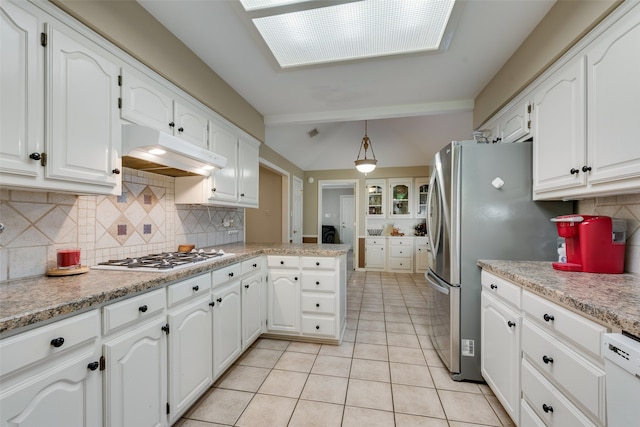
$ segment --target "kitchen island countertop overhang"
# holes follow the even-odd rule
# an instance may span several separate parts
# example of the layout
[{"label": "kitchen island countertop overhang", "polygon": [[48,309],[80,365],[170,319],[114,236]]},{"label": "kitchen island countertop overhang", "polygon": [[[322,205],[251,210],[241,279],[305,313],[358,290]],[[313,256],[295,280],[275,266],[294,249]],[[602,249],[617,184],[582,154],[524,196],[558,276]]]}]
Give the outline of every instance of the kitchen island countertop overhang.
[{"label": "kitchen island countertop overhang", "polygon": [[50,277],[42,276],[12,281],[0,284],[0,338],[4,338],[32,327],[95,308],[115,301],[170,284],[183,279],[240,262],[261,255],[339,256],[347,253],[351,247],[344,244],[252,244],[236,244],[220,245],[215,247],[235,255],[203,264],[196,264],[192,267],[164,273],[149,272],[91,270],[85,274],[61,277]]}]

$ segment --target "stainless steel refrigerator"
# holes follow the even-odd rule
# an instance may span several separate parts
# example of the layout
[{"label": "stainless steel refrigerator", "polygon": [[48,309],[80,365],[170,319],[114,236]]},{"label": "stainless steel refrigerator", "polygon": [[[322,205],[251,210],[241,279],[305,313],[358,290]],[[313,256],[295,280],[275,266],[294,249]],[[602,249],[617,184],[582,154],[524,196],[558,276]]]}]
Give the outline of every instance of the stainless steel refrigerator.
[{"label": "stainless steel refrigerator", "polygon": [[555,260],[557,256],[557,234],[555,225],[549,220],[557,215],[573,213],[573,204],[569,202],[532,202],[532,142],[490,144],[471,141],[455,141],[443,148],[433,159],[431,179],[427,199],[427,233],[431,249],[428,269],[425,275],[431,291],[427,298],[430,321],[430,337],[435,349],[455,380],[483,381],[480,360],[481,346],[480,337],[481,285],[477,259],[530,260]]}]

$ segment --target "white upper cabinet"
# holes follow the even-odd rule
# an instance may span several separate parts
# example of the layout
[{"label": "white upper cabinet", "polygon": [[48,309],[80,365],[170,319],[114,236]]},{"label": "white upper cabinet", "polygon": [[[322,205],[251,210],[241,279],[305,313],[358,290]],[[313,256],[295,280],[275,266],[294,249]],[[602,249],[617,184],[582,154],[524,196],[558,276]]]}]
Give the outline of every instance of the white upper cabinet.
[{"label": "white upper cabinet", "polygon": [[571,188],[586,185],[586,175],[579,170],[586,161],[586,155],[584,146],[585,130],[585,114],[584,110],[585,100],[585,70],[583,58],[577,58],[552,75],[537,88],[534,94],[534,108],[533,181],[533,192],[539,195],[545,191]]},{"label": "white upper cabinet", "polygon": [[429,178],[415,178],[415,198],[416,202],[415,211],[415,218],[426,218],[427,201],[429,181]]},{"label": "white upper cabinet", "polygon": [[208,147],[208,115],[196,106],[183,99],[179,99],[164,88],[147,77],[142,76],[128,69],[123,69],[121,81],[122,103],[121,115],[123,119],[139,124],[151,127],[178,137],[193,144],[204,148]]},{"label": "white upper cabinet", "polygon": [[44,99],[43,85],[44,81],[42,62],[43,58],[40,43],[40,30],[41,26],[39,18],[34,12],[22,9],[9,2],[1,2],[0,7],[0,37],[2,48],[2,62],[0,68],[0,138],[0,172],[21,175],[28,177],[36,177],[41,169],[40,161],[30,158],[32,154],[37,158],[43,150],[43,114],[42,103]]},{"label": "white upper cabinet", "polygon": [[209,132],[210,144],[209,149],[214,152],[226,158],[227,162],[225,168],[215,171],[212,177],[211,193],[207,196],[217,200],[235,202],[238,197],[238,189],[237,185],[238,177],[238,138],[231,128],[212,121]]},{"label": "white upper cabinet", "polygon": [[636,101],[640,95],[638,80],[640,73],[640,3],[625,3],[610,15],[596,33],[586,36],[591,38],[569,61],[547,76],[534,91],[534,199],[575,199],[604,195],[624,194],[640,190],[640,146],[637,142],[637,136],[640,131],[640,106]]},{"label": "white upper cabinet", "polygon": [[251,141],[240,138],[239,143],[239,161],[238,159],[240,177],[239,182],[239,202],[241,205],[258,208],[259,188],[259,144]]},{"label": "white upper cabinet", "polygon": [[120,153],[121,137],[118,113],[118,60],[86,37],[27,2],[13,3],[3,1],[1,19],[2,64],[0,68],[2,95],[0,169],[4,186],[49,191],[59,191],[83,194],[118,194],[120,189]]},{"label": "white upper cabinet", "polygon": [[366,212],[366,216],[372,218],[385,218],[386,214],[385,205],[386,207],[386,182],[383,178],[382,180],[366,180],[365,189],[367,207]]},{"label": "white upper cabinet", "polygon": [[526,99],[519,102],[507,109],[498,121],[498,125],[500,142],[505,143],[518,142],[524,140],[530,136],[531,121],[529,117],[531,112],[531,103]]},{"label": "white upper cabinet", "polygon": [[389,187],[389,202],[390,206],[389,213],[389,217],[393,217],[395,218],[401,217],[409,218],[415,213],[411,211],[415,208],[413,198],[413,179],[411,178],[388,179]]}]

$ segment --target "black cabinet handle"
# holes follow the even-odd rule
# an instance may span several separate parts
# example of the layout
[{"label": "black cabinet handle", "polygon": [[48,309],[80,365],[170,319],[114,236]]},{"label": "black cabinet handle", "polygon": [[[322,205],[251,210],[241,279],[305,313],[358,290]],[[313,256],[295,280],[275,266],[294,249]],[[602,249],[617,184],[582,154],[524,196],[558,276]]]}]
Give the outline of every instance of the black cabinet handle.
[{"label": "black cabinet handle", "polygon": [[233,277],[234,275],[233,271],[232,273],[231,271],[228,275],[229,277]]},{"label": "black cabinet handle", "polygon": [[507,323],[508,327],[515,327],[516,325],[516,323],[512,321],[508,321]]},{"label": "black cabinet handle", "polygon": [[318,285],[321,283],[318,281],[317,280],[315,284]]},{"label": "black cabinet handle", "polygon": [[320,328],[320,326],[318,325],[316,325],[316,330],[319,330]]},{"label": "black cabinet handle", "polygon": [[542,359],[545,364],[553,363],[553,358],[549,357],[545,355],[543,355]]},{"label": "black cabinet handle", "polygon": [[161,327],[161,330],[167,334],[169,334],[170,329],[169,324],[165,324],[165,325]]},{"label": "black cabinet handle", "polygon": [[553,321],[555,320],[553,315],[550,315],[545,313],[543,316],[543,318],[546,322]]},{"label": "black cabinet handle", "polygon": [[63,337],[59,337],[51,340],[50,344],[54,347],[57,348],[61,347],[64,343],[65,341]]},{"label": "black cabinet handle", "polygon": [[249,287],[249,285],[247,284],[244,286],[247,290]]},{"label": "black cabinet handle", "polygon": [[217,302],[220,303],[222,302],[222,298],[217,298]]},{"label": "black cabinet handle", "polygon": [[173,128],[174,126],[175,128],[175,123],[174,122],[170,122],[169,125],[169,127]]},{"label": "black cabinet handle", "polygon": [[148,306],[147,305],[143,305],[139,307],[139,311],[143,313],[147,312],[148,308]]},{"label": "black cabinet handle", "polygon": [[38,161],[41,160],[41,154],[36,152],[32,153],[29,156],[30,159]]},{"label": "black cabinet handle", "polygon": [[121,173],[120,169],[116,168],[112,170],[112,172],[113,174],[118,175]]},{"label": "black cabinet handle", "polygon": [[94,361],[94,362],[89,363],[87,367],[89,370],[94,371],[99,367],[99,363],[98,361]]},{"label": "black cabinet handle", "polygon": [[497,289],[498,287],[497,285],[493,284],[491,284],[490,287],[492,289]]},{"label": "black cabinet handle", "polygon": [[240,194],[241,197],[245,197],[245,194],[243,193]]},{"label": "black cabinet handle", "polygon": [[194,289],[192,290],[196,292],[199,291],[199,286],[197,285],[195,287],[194,285],[192,289]]},{"label": "black cabinet handle", "polygon": [[577,174],[579,173],[579,169],[572,168],[570,171],[571,174],[574,175],[572,174]]},{"label": "black cabinet handle", "polygon": [[280,264],[283,265],[284,265],[284,261],[280,261]]},{"label": "black cabinet handle", "polygon": [[212,188],[211,192],[212,190],[212,192],[216,192],[216,188]]},{"label": "black cabinet handle", "polygon": [[294,280],[296,281],[299,279],[296,277],[294,277]]},{"label": "black cabinet handle", "polygon": [[212,301],[208,304],[212,307],[216,306],[215,305],[215,302]]},{"label": "black cabinet handle", "polygon": [[542,408],[545,413],[549,413],[549,412],[553,413],[553,407],[549,405],[543,403]]},{"label": "black cabinet handle", "polygon": [[587,167],[586,165],[582,167],[582,171],[586,173],[586,172],[590,172],[592,169],[592,167],[588,166]]},{"label": "black cabinet handle", "polygon": [[319,266],[320,264],[320,262],[316,262],[316,266]]},{"label": "black cabinet handle", "polygon": [[179,129],[178,127],[178,132],[181,133],[185,130],[183,129],[185,128],[181,127]]},{"label": "black cabinet handle", "polygon": [[257,264],[254,263],[252,266],[255,268],[257,268]]},{"label": "black cabinet handle", "polygon": [[320,306],[320,304],[318,303],[316,303],[316,307],[319,308]]}]

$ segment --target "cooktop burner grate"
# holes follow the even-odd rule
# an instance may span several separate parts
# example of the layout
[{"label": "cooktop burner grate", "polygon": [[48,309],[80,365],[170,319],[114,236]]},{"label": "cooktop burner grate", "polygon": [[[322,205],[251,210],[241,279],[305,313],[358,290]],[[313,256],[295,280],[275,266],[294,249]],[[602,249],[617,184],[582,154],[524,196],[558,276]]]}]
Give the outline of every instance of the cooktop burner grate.
[{"label": "cooktop burner grate", "polygon": [[98,269],[136,270],[149,271],[163,271],[172,270],[182,267],[187,267],[193,264],[232,255],[233,254],[226,254],[222,251],[215,251],[213,250],[208,252],[201,249],[201,250],[189,252],[167,252],[156,254],[151,254],[144,256],[113,260],[102,262],[91,268]]}]

